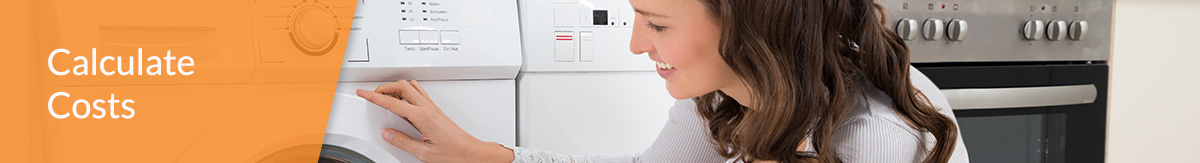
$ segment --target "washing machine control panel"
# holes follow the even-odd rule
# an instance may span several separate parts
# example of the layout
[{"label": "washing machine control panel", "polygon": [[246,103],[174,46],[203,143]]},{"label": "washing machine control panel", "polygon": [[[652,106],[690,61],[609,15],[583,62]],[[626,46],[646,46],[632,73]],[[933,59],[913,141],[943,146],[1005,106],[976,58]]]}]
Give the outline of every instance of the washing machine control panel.
[{"label": "washing machine control panel", "polygon": [[910,47],[912,62],[1012,62],[1035,61],[1108,61],[1111,42],[1112,1],[1103,0],[882,0],[877,2],[885,8],[888,17],[887,26],[893,29]]},{"label": "washing machine control panel", "polygon": [[514,78],[521,65],[521,48],[516,1],[486,0],[359,0],[353,20],[342,71],[339,81],[387,81],[403,79],[428,80],[480,79],[497,79]]},{"label": "washing machine control panel", "polygon": [[636,13],[626,0],[522,0],[520,3],[522,32],[525,50],[525,72],[570,72],[593,71],[654,71],[654,62],[650,60],[644,55],[633,55],[629,49],[629,43]]}]

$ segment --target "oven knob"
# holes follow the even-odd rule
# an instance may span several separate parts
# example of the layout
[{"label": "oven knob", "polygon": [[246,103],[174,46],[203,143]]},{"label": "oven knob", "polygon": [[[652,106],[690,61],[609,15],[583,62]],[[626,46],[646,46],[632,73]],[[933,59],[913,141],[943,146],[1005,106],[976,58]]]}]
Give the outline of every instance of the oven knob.
[{"label": "oven knob", "polygon": [[1067,33],[1067,29],[1068,27],[1066,22],[1061,20],[1051,20],[1048,25],[1046,34],[1049,40],[1053,41],[1057,41],[1065,39]]},{"label": "oven knob", "polygon": [[1045,22],[1041,20],[1031,20],[1026,22],[1025,23],[1022,32],[1023,38],[1027,40],[1039,40],[1042,36],[1044,32],[1045,26]]},{"label": "oven knob", "polygon": [[1088,24],[1086,21],[1078,20],[1077,21],[1073,21],[1070,26],[1069,33],[1069,37],[1073,40],[1082,40],[1086,38],[1086,34],[1088,30]]},{"label": "oven knob", "polygon": [[959,19],[952,19],[949,23],[948,27],[947,28],[947,36],[948,34],[950,40],[955,41],[962,41],[966,39],[968,34],[968,24],[965,20]]},{"label": "oven knob", "polygon": [[930,40],[935,40],[933,41],[939,40],[943,37],[943,33],[945,24],[942,20],[930,18],[925,21],[923,25],[923,29],[922,33],[923,33],[925,39]]},{"label": "oven knob", "polygon": [[895,31],[902,39],[910,41],[916,39],[918,30],[918,25],[916,20],[907,18],[905,18],[900,20],[897,24]]}]

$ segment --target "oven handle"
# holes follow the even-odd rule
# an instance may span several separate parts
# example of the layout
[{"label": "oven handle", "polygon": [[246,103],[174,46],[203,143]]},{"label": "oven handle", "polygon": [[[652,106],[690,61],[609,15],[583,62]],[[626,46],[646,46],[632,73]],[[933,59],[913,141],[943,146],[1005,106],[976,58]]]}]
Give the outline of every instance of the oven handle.
[{"label": "oven handle", "polygon": [[953,110],[993,109],[1031,107],[1053,106],[1083,104],[1089,104],[1094,102],[1097,96],[1097,91],[1094,84],[1086,84],[1082,85],[1046,86],[1030,87],[996,88],[943,89],[942,91]]}]

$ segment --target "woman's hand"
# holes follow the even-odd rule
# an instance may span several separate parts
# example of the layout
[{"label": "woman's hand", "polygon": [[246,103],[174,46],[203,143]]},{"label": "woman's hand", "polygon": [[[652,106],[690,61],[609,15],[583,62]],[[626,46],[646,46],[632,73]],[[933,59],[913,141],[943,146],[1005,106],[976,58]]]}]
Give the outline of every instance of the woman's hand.
[{"label": "woman's hand", "polygon": [[421,140],[414,139],[395,129],[385,129],[382,133],[383,138],[394,146],[410,153],[423,162],[512,162],[514,158],[512,151],[494,142],[484,142],[468,134],[444,114],[442,110],[433,103],[424,89],[415,81],[400,80],[400,81],[384,84],[377,87],[374,92],[358,89],[355,93],[361,97],[407,119],[422,135]]}]

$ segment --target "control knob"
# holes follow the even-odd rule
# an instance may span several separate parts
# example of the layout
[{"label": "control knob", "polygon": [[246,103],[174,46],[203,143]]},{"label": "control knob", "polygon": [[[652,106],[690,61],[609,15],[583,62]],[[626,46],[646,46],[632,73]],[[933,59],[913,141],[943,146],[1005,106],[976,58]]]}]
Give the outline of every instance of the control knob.
[{"label": "control knob", "polygon": [[952,19],[949,24],[947,28],[947,36],[948,34],[950,40],[955,41],[962,41],[966,39],[968,34],[968,24],[965,20],[959,19]]},{"label": "control knob", "polygon": [[916,39],[918,30],[918,25],[916,20],[907,18],[903,18],[897,23],[895,31],[902,39],[910,41]]},{"label": "control knob", "polygon": [[1059,20],[1051,20],[1047,28],[1047,30],[1046,34],[1049,40],[1052,41],[1057,41],[1065,39],[1066,37],[1068,25],[1065,21]]},{"label": "control knob", "polygon": [[1088,30],[1088,24],[1086,21],[1076,20],[1078,21],[1073,21],[1070,26],[1069,35],[1069,37],[1073,40],[1082,40],[1086,38],[1086,34]]},{"label": "control knob", "polygon": [[923,25],[923,30],[922,32],[925,39],[930,40],[935,40],[933,41],[939,40],[943,37],[943,33],[945,26],[943,21],[939,19],[930,18],[925,21]]},{"label": "control knob", "polygon": [[1041,20],[1029,20],[1031,21],[1026,21],[1023,27],[1022,34],[1023,38],[1027,40],[1039,40],[1042,36],[1044,32],[1045,24],[1045,22]]}]

